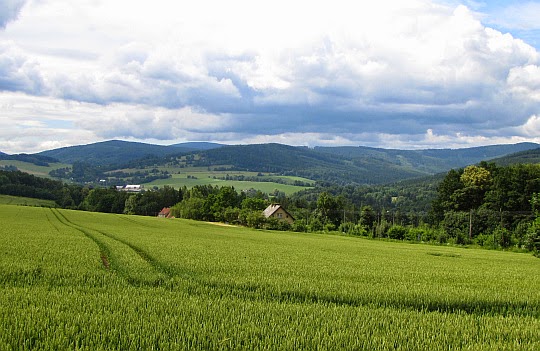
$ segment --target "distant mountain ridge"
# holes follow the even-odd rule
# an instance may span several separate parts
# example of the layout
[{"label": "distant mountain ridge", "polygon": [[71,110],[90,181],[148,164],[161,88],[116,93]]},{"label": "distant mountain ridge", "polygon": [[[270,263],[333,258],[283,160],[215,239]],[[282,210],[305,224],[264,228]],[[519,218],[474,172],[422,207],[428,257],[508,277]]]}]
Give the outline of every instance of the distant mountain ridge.
[{"label": "distant mountain ridge", "polygon": [[119,140],[111,140],[91,144],[66,147],[40,152],[37,155],[52,157],[65,163],[84,162],[101,166],[106,165],[125,164],[131,161],[150,156],[161,157],[174,154],[187,153],[202,150],[206,150],[223,146],[221,144],[198,142],[192,142],[169,145],[159,145],[136,142],[123,141]]},{"label": "distant mountain ridge", "polygon": [[458,149],[433,149],[411,150],[387,149],[365,147],[361,146],[357,147],[316,147],[315,150],[348,158],[354,163],[361,164],[375,160],[385,163],[389,163],[399,165],[407,169],[410,168],[428,174],[433,174],[446,171],[453,168],[459,168],[468,165],[501,157],[518,152],[539,148],[540,144],[530,143],[517,143],[519,144],[501,145],[495,145]]},{"label": "distant mountain ridge", "polygon": [[540,148],[536,148],[515,153],[498,158],[490,160],[501,166],[507,166],[520,163],[529,164],[536,164],[540,163]]},{"label": "distant mountain ridge", "polygon": [[128,164],[135,167],[139,165],[164,165],[174,161],[182,155],[194,155],[191,160],[193,166],[208,167],[225,166],[233,169],[276,173],[286,175],[296,175],[311,179],[338,184],[382,184],[445,172],[452,168],[458,168],[483,161],[502,157],[515,153],[539,148],[540,144],[526,143],[507,145],[497,145],[459,149],[440,149],[406,150],[373,148],[361,146],[355,147],[299,147],[279,144],[226,145],[200,142],[178,144],[166,146],[114,140],[90,144],[45,151],[33,156],[50,157],[69,164],[79,161],[84,161],[95,166],[122,167]]},{"label": "distant mountain ridge", "polygon": [[421,176],[426,174],[413,170],[407,170],[388,163],[381,165],[376,162],[371,163],[367,166],[353,164],[345,157],[338,155],[320,152],[304,147],[297,147],[280,144],[258,144],[254,145],[247,145],[225,146],[221,148],[199,152],[200,160],[198,165],[205,166],[220,164],[229,165],[240,170],[280,173],[286,175],[296,175],[311,179],[339,184],[355,183],[360,184],[376,184]]},{"label": "distant mountain ridge", "polygon": [[207,142],[183,142],[185,143],[180,143],[171,145],[171,146],[178,147],[195,150],[208,150],[222,147],[227,145],[223,144]]},{"label": "distant mountain ridge", "polygon": [[65,163],[86,162],[90,164],[99,166],[115,164],[123,164],[133,160],[142,158],[148,156],[163,156],[193,151],[192,149],[170,146],[166,146],[134,142],[115,140],[107,141],[84,145],[65,147],[41,152],[37,154],[55,158]]}]

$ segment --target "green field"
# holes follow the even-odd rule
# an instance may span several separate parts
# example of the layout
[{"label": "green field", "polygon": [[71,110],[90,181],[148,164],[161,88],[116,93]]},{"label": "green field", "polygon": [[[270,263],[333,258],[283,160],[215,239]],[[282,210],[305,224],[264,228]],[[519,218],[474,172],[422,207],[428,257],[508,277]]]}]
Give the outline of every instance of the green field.
[{"label": "green field", "polygon": [[[167,179],[160,179],[144,184],[146,188],[157,186],[159,187],[167,185],[171,186],[175,188],[180,188],[184,186],[188,188],[198,185],[232,186],[237,190],[243,190],[254,189],[259,190],[265,193],[270,193],[276,190],[283,192],[288,195],[308,188],[294,185],[269,182],[243,181],[216,179],[211,177],[215,175],[215,173],[195,173],[173,174],[171,178]],[[197,178],[188,178],[188,175],[194,176]],[[274,176],[277,178],[282,178],[279,176]],[[220,175],[224,176],[225,172]],[[213,174],[212,176],[208,175]]]},{"label": "green field", "polygon": [[51,200],[45,200],[32,198],[12,196],[8,195],[4,195],[0,194],[0,204],[4,204],[19,205],[27,206],[50,207],[57,207],[55,201]]},{"label": "green field", "polygon": [[40,166],[27,162],[18,161],[12,160],[0,160],[0,166],[7,166],[9,165],[17,167],[18,170],[37,176],[48,178],[52,178],[49,174],[50,171],[61,168],[70,167],[70,165],[61,163],[52,163],[47,166]]},{"label": "green field", "polygon": [[386,242],[344,236],[261,231],[176,219],[165,219],[40,208],[0,205],[0,350],[298,350],[454,350],[540,350],[540,260],[529,254]]}]

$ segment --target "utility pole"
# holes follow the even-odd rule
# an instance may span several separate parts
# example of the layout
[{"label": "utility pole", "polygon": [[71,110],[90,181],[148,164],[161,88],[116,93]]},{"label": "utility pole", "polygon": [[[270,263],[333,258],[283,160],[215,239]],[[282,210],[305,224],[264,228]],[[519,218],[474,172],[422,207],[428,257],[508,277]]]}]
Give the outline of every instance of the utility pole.
[{"label": "utility pole", "polygon": [[470,213],[469,230],[469,238],[472,242],[472,214],[473,210],[471,208]]}]

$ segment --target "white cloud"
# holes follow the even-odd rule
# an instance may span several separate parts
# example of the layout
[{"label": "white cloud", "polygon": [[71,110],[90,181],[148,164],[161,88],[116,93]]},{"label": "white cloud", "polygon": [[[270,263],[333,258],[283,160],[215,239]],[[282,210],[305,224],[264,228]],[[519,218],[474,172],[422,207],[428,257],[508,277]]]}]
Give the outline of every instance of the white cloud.
[{"label": "white cloud", "polygon": [[15,20],[18,16],[19,12],[26,2],[26,0],[2,0],[0,3],[0,29],[5,28],[8,22]]},{"label": "white cloud", "polygon": [[[338,0],[331,3],[300,1],[253,2],[248,0],[180,2],[161,0],[146,2],[84,0],[73,2],[33,0],[22,8],[17,19],[0,32],[0,101],[13,98],[12,92],[41,96],[28,105],[2,109],[4,120],[21,118],[22,111],[31,112],[26,123],[53,133],[51,123],[40,124],[42,119],[70,121],[61,129],[83,131],[97,139],[108,138],[171,140],[194,137],[200,140],[284,140],[330,143],[426,143],[483,143],[482,138],[504,137],[511,130],[525,124],[530,116],[540,114],[539,53],[523,41],[484,26],[477,14],[464,6],[448,7],[427,0],[360,2]],[[11,130],[15,139],[28,131],[21,126]],[[440,132],[422,140],[427,128]]]},{"label": "white cloud", "polygon": [[[507,80],[508,84],[510,87],[511,91],[524,100],[533,100],[540,104],[540,66],[534,65],[528,65],[524,66],[514,67],[510,70]],[[538,105],[536,105],[537,109]]]},{"label": "white cloud", "polygon": [[39,68],[38,63],[28,57],[18,48],[11,42],[4,42],[0,41],[0,91],[4,90],[11,91],[24,91],[24,92],[41,94],[44,84]]},{"label": "white cloud", "polygon": [[523,125],[518,128],[522,135],[530,137],[533,137],[540,138],[540,116],[534,115],[533,115],[529,117],[529,119]]}]

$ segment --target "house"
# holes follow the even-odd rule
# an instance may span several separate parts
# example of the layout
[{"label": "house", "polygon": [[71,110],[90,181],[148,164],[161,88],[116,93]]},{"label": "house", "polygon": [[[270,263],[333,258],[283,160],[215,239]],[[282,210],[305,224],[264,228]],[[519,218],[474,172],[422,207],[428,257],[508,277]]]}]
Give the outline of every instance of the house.
[{"label": "house", "polygon": [[116,188],[118,191],[135,192],[140,192],[143,190],[143,186],[141,185],[127,185],[125,186],[116,186]]},{"label": "house", "polygon": [[140,192],[142,190],[143,186],[141,185],[127,185],[124,187],[124,191],[131,192]]},{"label": "house", "polygon": [[263,211],[263,215],[267,218],[273,217],[278,219],[287,221],[290,225],[294,223],[294,217],[284,209],[281,205],[277,204],[272,204],[269,206]]},{"label": "house", "polygon": [[158,217],[163,218],[174,218],[171,213],[171,209],[167,207],[165,207],[158,213]]}]

